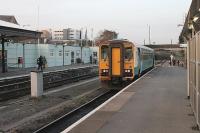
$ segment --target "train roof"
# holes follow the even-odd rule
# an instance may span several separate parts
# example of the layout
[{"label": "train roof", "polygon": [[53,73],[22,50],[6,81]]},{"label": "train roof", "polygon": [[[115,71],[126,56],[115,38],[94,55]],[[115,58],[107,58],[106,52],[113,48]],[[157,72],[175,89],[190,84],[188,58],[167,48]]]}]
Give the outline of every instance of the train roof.
[{"label": "train roof", "polygon": [[115,40],[110,40],[107,42],[116,43],[120,42],[124,42],[133,43],[126,39],[113,39]]},{"label": "train roof", "polygon": [[143,45],[136,45],[137,48],[140,48],[152,51],[154,51],[154,50],[150,48]]}]

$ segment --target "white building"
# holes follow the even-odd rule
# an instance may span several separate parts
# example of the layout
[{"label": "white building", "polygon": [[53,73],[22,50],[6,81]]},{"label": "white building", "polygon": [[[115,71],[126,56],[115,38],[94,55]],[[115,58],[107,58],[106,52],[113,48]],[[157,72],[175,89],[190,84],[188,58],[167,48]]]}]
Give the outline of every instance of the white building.
[{"label": "white building", "polygon": [[52,31],[52,39],[55,40],[63,40],[63,30],[56,30]]},{"label": "white building", "polygon": [[80,35],[81,37],[81,31],[79,30],[74,29],[70,28],[66,29],[63,29],[64,36],[63,37],[64,40],[80,40],[81,39]]},{"label": "white building", "polygon": [[70,28],[66,29],[60,30],[54,30],[52,33],[52,39],[55,40],[59,40],[57,41],[62,40],[64,41],[65,40],[80,40],[81,38],[80,39],[81,33],[81,31],[79,30],[74,29]]}]

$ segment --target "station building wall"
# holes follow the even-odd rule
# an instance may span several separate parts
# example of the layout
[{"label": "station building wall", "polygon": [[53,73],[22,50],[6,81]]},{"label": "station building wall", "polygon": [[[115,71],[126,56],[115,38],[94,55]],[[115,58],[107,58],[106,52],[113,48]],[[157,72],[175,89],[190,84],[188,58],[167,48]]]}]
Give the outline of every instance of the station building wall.
[{"label": "station building wall", "polygon": [[[7,57],[8,67],[21,67],[19,68],[25,67],[23,68],[37,67],[37,59],[40,55],[45,57],[47,61],[47,67],[59,66],[75,64],[77,63],[77,59],[80,58],[81,58],[81,47],[75,46],[68,46],[49,44],[42,44],[38,45],[36,44],[23,44],[25,45],[18,43],[13,44],[11,43],[7,43],[5,47],[5,48],[7,51]],[[84,63],[90,63],[91,57],[96,59],[98,57],[93,57],[93,53],[96,52],[98,53],[98,47],[83,47],[82,50],[82,58]],[[18,58],[21,57],[23,58],[24,63],[20,64],[18,64]]]}]

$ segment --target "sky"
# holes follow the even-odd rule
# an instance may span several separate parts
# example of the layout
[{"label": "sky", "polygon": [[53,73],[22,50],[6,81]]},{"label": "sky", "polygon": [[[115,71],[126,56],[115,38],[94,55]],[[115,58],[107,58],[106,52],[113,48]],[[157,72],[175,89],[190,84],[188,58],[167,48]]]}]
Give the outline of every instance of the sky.
[{"label": "sky", "polygon": [[163,44],[170,43],[172,39],[174,44],[178,42],[178,37],[183,27],[177,27],[178,24],[183,24],[184,18],[188,11],[192,0],[0,0],[2,5],[0,9],[0,13],[3,15],[14,15],[17,19],[20,25],[29,25],[35,29],[39,28],[40,30],[49,28],[54,29],[72,28],[79,29],[83,28],[88,30],[88,36],[91,37],[91,29],[94,29],[94,37],[98,35],[100,30],[101,31],[105,29],[113,30],[119,33],[119,38],[123,38],[132,41],[137,44],[143,44],[144,42],[148,43],[149,29],[149,24],[151,28],[151,42],[155,42],[157,44]]}]

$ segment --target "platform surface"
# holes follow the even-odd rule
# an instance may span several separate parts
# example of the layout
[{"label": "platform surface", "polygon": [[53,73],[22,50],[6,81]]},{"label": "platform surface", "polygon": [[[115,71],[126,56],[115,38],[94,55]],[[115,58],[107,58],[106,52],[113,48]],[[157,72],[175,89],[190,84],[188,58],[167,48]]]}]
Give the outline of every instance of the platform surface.
[{"label": "platform surface", "polygon": [[198,131],[192,130],[192,127],[195,126],[195,121],[190,104],[186,94],[186,69],[178,67],[170,67],[166,66],[159,67],[154,70],[142,78],[119,95],[107,104],[85,120],[73,128],[68,132],[73,133],[198,133]]},{"label": "platform surface", "polygon": [[[4,73],[1,73],[1,69],[0,72],[0,80],[2,80],[6,78],[6,79],[9,78],[13,78],[23,76],[29,75],[31,71],[35,71],[38,69],[36,68],[9,68],[8,72]],[[51,72],[63,70],[70,69],[82,68],[87,67],[98,66],[95,64],[71,64],[73,65],[61,66],[50,67],[43,69],[43,72]]]}]

